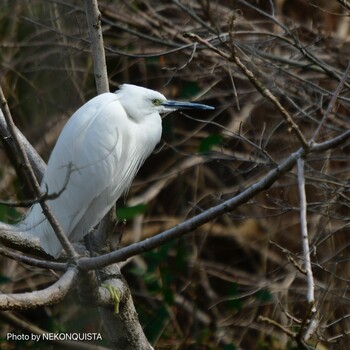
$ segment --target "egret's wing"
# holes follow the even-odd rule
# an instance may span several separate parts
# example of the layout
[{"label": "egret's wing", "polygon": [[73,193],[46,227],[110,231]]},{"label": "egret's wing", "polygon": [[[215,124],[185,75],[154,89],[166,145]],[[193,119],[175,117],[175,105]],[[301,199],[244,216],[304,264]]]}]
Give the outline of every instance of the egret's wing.
[{"label": "egret's wing", "polygon": [[[87,218],[83,227],[76,228],[77,223],[79,223],[93,201],[97,199],[105,205],[101,206],[102,211],[108,210],[113,205],[112,190],[107,188],[111,185],[111,177],[118,176],[118,166],[123,156],[121,150],[121,142],[127,143],[128,131],[124,133],[121,124],[123,114],[127,117],[115,94],[107,94],[98,96],[87,103],[72,116],[64,128],[51,155],[42,183],[42,189],[47,188],[49,193],[58,193],[63,191],[58,198],[47,202],[67,236],[70,237],[72,231],[75,230],[75,240],[81,239],[86,232],[104,216],[105,212],[96,212],[93,217]],[[47,221],[44,217],[38,204],[34,206],[25,221],[27,225],[32,227],[32,232],[40,237],[44,249],[56,256],[60,252],[61,246]],[[119,113],[118,119],[114,116]],[[122,149],[126,151],[127,147]]]}]

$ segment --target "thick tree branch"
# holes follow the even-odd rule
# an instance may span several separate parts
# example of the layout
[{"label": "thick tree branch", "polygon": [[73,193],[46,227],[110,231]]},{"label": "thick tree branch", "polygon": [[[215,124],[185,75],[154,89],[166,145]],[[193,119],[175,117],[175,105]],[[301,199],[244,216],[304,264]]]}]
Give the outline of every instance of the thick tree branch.
[{"label": "thick tree branch", "polygon": [[[133,349],[148,350],[153,349],[146,338],[139,321],[138,317],[129,288],[126,282],[121,275],[103,281],[103,283],[118,291],[119,297],[120,299],[118,308],[119,310],[117,314],[115,312],[115,306],[110,294],[106,288],[100,287],[100,297],[99,304],[103,305],[100,309],[105,328],[109,335],[110,341],[115,349],[135,350]],[[119,267],[115,264],[107,268],[112,269],[114,272],[119,271]]]},{"label": "thick tree branch", "polygon": [[22,310],[31,309],[44,306],[56,304],[63,300],[67,293],[71,289],[74,280],[77,275],[77,268],[70,267],[60,278],[58,281],[49,287],[43,290],[31,292],[24,293],[6,294],[0,294],[0,310]]},{"label": "thick tree branch", "polygon": [[0,242],[5,245],[18,250],[29,252],[36,252],[41,249],[40,244],[39,238],[32,236],[34,235],[29,235],[24,232],[18,231],[15,227],[5,223],[0,222]]},{"label": "thick tree branch", "polygon": [[[135,349],[146,350],[152,349],[147,340],[140,325],[134,306],[129,288],[121,275],[117,265],[113,265],[96,272],[99,282],[117,290],[121,301],[118,314],[115,314],[111,305],[111,296],[107,297],[108,305],[100,307],[100,311],[105,328],[109,335],[111,343],[115,349],[122,349],[131,350]],[[98,8],[98,4],[96,0],[85,0],[87,18],[92,46],[92,51],[96,86],[98,95],[109,91],[108,77],[107,73],[101,22],[101,15]],[[90,243],[93,252],[98,253],[110,251],[110,237],[113,232],[115,213],[115,208],[114,206],[101,222],[98,229],[93,236],[88,236],[87,239]]]}]

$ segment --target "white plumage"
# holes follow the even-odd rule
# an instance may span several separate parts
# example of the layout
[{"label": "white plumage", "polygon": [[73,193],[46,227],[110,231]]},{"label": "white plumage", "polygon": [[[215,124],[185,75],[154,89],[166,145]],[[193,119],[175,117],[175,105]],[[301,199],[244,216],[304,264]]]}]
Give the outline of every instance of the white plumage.
[{"label": "white plumage", "polygon": [[[62,192],[56,199],[46,201],[69,239],[73,242],[81,240],[107,213],[116,201],[129,187],[138,170],[144,161],[151,153],[160,139],[162,130],[160,113],[182,108],[212,109],[208,106],[183,102],[167,101],[163,95],[155,91],[132,85],[125,84],[115,93],[104,93],[90,100],[74,113],[65,126],[60,135],[50,157],[41,185],[42,191],[48,190],[49,194]],[[35,204],[29,211],[24,219],[19,225],[20,229],[39,237],[42,248],[51,255],[56,257],[60,255],[62,248],[52,228],[42,212],[40,204]]]}]

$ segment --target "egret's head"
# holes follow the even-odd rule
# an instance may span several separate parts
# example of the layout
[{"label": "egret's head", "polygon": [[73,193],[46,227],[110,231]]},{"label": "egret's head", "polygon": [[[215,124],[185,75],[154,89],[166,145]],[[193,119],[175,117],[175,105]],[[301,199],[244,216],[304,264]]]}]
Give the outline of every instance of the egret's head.
[{"label": "egret's head", "polygon": [[190,109],[210,110],[215,109],[211,106],[190,102],[180,102],[167,100],[165,96],[156,91],[133,85],[127,84],[123,84],[117,92],[120,97],[120,101],[130,117],[136,120],[141,120],[149,115],[174,111],[180,109]]}]

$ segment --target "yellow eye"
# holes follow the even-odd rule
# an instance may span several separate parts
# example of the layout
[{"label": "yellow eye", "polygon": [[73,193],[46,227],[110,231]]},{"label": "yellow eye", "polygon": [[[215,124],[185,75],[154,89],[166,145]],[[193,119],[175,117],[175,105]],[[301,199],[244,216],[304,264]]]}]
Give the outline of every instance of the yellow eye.
[{"label": "yellow eye", "polygon": [[161,100],[157,99],[152,99],[152,104],[156,106],[162,105],[161,104]]}]

